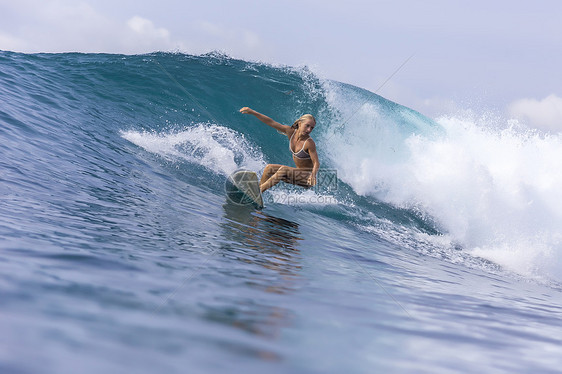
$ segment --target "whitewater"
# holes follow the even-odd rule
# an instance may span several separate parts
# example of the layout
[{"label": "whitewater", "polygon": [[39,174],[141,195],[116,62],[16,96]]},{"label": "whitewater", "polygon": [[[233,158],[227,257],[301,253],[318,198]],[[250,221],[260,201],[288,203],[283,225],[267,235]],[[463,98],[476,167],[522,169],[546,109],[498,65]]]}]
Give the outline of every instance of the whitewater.
[{"label": "whitewater", "polygon": [[[195,56],[176,53],[157,53],[134,56],[78,53],[28,54],[0,52],[0,186],[2,194],[0,209],[0,371],[4,373],[236,372],[469,373],[558,372],[562,330],[562,136],[528,129],[517,121],[475,111],[432,119],[364,89],[317,76],[306,67],[289,67],[239,60],[217,53]],[[264,194],[265,208],[259,211],[229,203],[223,190],[227,175],[240,168],[261,172],[267,163],[293,165],[286,138],[255,119],[237,111],[247,105],[288,126],[305,112],[314,114],[318,123],[312,135],[317,145],[323,174],[316,189],[306,190],[282,184]]]}]

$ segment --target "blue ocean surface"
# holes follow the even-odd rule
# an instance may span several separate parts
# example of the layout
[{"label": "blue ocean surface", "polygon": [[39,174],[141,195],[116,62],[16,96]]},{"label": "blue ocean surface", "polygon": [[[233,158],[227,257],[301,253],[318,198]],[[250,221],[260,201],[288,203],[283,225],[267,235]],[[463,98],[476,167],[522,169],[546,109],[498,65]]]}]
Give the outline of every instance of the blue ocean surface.
[{"label": "blue ocean surface", "polygon": [[[305,67],[295,68],[239,60],[217,53],[198,56],[164,53],[131,56],[99,54],[24,54],[0,51],[0,373],[452,373],[559,373],[562,351],[562,137],[529,131],[507,121],[469,115],[432,119],[361,88],[321,78]],[[237,111],[247,105],[287,125],[306,112],[318,118],[314,132],[323,174],[316,189],[304,190],[281,184],[264,194],[265,208],[259,211],[227,201],[223,185],[228,175],[241,167],[261,173],[266,163],[292,164],[287,139],[254,118]]]}]

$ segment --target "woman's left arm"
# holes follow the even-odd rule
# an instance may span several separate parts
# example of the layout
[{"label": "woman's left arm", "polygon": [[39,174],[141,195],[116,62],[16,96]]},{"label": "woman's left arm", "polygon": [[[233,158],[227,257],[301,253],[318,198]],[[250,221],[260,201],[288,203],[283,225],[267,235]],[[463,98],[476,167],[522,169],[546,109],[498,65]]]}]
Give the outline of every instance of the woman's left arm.
[{"label": "woman's left arm", "polygon": [[309,154],[313,163],[313,167],[312,172],[310,176],[307,181],[309,185],[313,186],[317,184],[316,176],[320,166],[320,164],[315,144],[313,140],[311,139],[310,143],[309,141],[308,152]]}]

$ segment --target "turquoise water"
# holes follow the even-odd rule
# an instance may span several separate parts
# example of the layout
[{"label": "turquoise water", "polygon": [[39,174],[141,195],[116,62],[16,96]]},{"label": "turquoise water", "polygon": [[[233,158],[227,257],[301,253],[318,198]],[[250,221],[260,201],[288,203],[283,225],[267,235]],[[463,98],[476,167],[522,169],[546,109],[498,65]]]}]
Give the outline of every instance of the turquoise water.
[{"label": "turquoise water", "polygon": [[[197,56],[158,53],[138,56],[91,54],[25,54],[0,52],[0,301],[0,371],[4,373],[195,372],[297,372],[405,373],[558,372],[562,331],[561,213],[560,138],[522,131],[481,118],[444,118],[433,120],[363,89],[320,78],[305,68],[293,68],[236,60],[220,54]],[[245,168],[260,172],[268,162],[292,164],[286,139],[254,118],[237,112],[247,105],[288,125],[305,112],[315,114],[318,124],[313,134],[325,173],[338,178],[309,192],[282,185],[264,195],[266,206],[261,212],[227,203],[223,181],[234,169]]]}]

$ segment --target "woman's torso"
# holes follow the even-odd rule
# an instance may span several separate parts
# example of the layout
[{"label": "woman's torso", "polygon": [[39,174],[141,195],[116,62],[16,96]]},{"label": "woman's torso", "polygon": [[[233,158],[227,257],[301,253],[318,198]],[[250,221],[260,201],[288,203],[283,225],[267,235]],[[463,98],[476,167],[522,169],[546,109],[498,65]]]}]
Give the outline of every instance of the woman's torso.
[{"label": "woman's torso", "polygon": [[289,148],[292,154],[296,167],[300,169],[313,169],[313,163],[311,158],[307,151],[308,147],[307,146],[309,142],[313,142],[313,140],[309,137],[303,140],[299,139],[297,136],[293,136],[297,133],[296,129],[289,137]]}]

